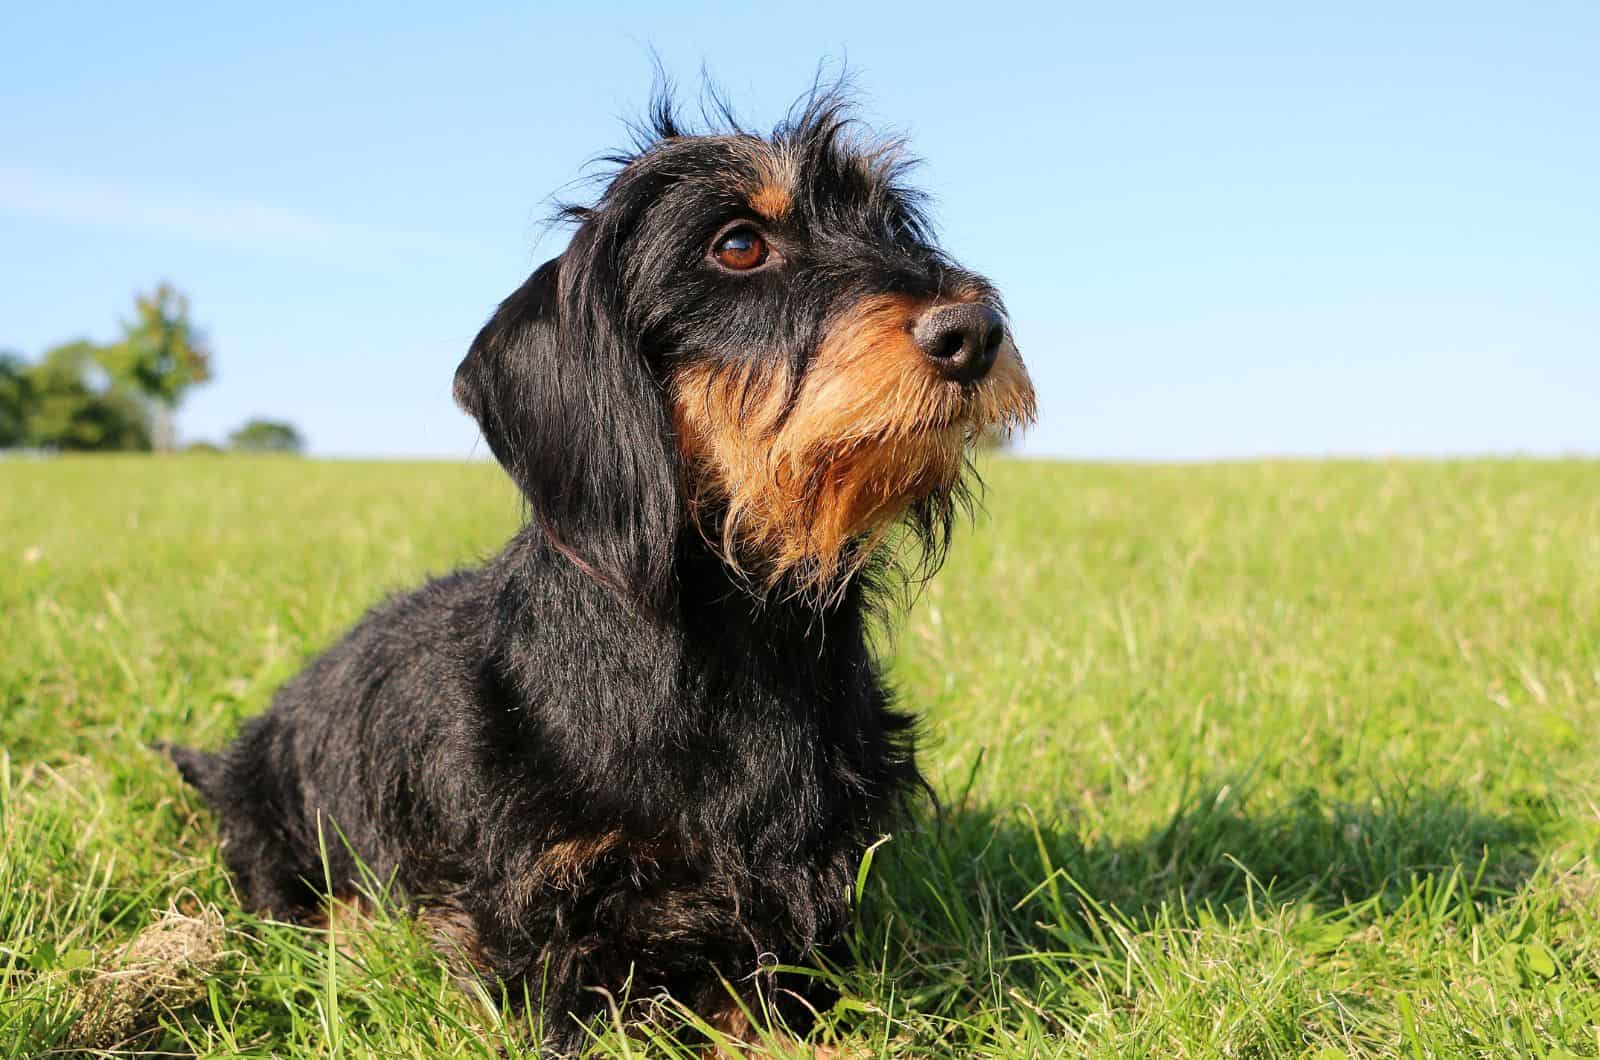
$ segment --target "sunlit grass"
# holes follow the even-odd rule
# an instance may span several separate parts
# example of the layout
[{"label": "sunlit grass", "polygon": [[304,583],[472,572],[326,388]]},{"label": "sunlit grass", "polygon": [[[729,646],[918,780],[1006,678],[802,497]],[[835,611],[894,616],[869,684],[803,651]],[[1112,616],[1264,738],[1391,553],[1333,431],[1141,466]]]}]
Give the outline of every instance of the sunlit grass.
[{"label": "sunlit grass", "polygon": [[[944,806],[875,851],[854,932],[855,961],[833,973],[846,992],[823,1031],[860,1056],[1600,1056],[1600,464],[1577,462],[1303,463],[1192,467],[1073,466],[999,461],[989,471],[988,511],[893,635],[893,676],[905,701],[927,715],[925,763]],[[379,596],[494,551],[517,523],[516,499],[493,466],[142,458],[0,463],[0,1057],[31,1057],[88,1045],[78,1024],[87,987],[162,913],[220,910],[225,928],[151,1032],[128,1031],[120,1048],[206,1056],[497,1057],[526,1047],[485,998],[459,988],[405,920],[382,917],[338,951],[325,934],[260,922],[241,913],[219,864],[211,818],[145,743],[164,736],[213,747]],[[657,1031],[601,1033],[595,1056],[685,1055]]]}]

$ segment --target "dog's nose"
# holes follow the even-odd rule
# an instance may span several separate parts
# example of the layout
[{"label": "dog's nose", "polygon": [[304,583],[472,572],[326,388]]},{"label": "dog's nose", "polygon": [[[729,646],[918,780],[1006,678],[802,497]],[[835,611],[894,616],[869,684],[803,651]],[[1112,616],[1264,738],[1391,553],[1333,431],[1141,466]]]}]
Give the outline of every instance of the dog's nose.
[{"label": "dog's nose", "polygon": [[994,363],[1005,334],[1003,319],[993,307],[977,303],[935,305],[917,320],[913,330],[913,339],[919,348],[947,379],[960,382],[974,382],[986,375]]}]

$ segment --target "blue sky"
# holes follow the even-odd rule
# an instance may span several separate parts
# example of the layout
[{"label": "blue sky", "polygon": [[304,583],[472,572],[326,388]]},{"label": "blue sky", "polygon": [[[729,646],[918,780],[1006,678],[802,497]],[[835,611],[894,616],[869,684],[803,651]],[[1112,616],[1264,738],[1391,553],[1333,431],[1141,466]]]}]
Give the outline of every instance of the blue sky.
[{"label": "blue sky", "polygon": [[61,339],[112,337],[136,290],[168,277],[188,292],[217,353],[218,381],[192,394],[178,420],[184,437],[214,439],[255,413],[294,420],[321,454],[481,456],[474,429],[448,399],[452,369],[490,308],[565,240],[540,228],[550,197],[612,145],[649,94],[651,48],[687,84],[705,63],[752,123],[770,123],[809,82],[821,57],[848,58],[874,124],[911,135],[948,249],[1000,283],[1041,397],[1041,421],[1023,444],[1028,453],[1098,458],[1187,459],[1265,455],[1600,452],[1600,4],[1445,3],[1306,5],[814,4],[314,5],[5,4],[0,25],[0,345],[33,356]]}]

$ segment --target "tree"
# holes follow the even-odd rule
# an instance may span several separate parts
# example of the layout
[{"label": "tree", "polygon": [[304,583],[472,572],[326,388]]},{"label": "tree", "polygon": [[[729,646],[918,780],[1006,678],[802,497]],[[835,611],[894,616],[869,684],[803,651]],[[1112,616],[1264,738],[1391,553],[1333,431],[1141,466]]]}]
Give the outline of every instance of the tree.
[{"label": "tree", "polygon": [[199,329],[190,320],[188,298],[168,283],[162,282],[151,295],[136,295],[135,318],[123,323],[124,338],[102,352],[101,363],[114,379],[129,386],[153,405],[157,446],[165,451],[174,448],[175,434],[173,422],[177,407],[190,387],[211,380],[211,354]]},{"label": "tree", "polygon": [[32,388],[26,364],[20,355],[9,351],[0,351],[0,448],[20,446],[28,442],[28,422],[32,405]]},{"label": "tree", "polygon": [[229,447],[235,451],[254,452],[301,453],[304,447],[303,438],[294,426],[288,423],[257,418],[249,421],[231,433],[228,438]]},{"label": "tree", "polygon": [[107,373],[100,363],[104,349],[81,339],[51,348],[37,363],[24,370],[29,405],[24,436],[26,443],[67,450],[150,450],[151,434],[148,414],[137,398]]}]

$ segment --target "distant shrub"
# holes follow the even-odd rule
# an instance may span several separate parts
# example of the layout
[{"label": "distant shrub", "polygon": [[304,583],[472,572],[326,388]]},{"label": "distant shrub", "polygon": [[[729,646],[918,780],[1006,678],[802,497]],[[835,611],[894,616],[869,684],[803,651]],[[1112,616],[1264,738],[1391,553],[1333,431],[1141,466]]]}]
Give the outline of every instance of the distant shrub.
[{"label": "distant shrub", "polygon": [[298,454],[304,450],[304,440],[296,428],[289,423],[258,418],[250,420],[228,436],[228,448],[238,452],[277,453],[287,453]]}]

